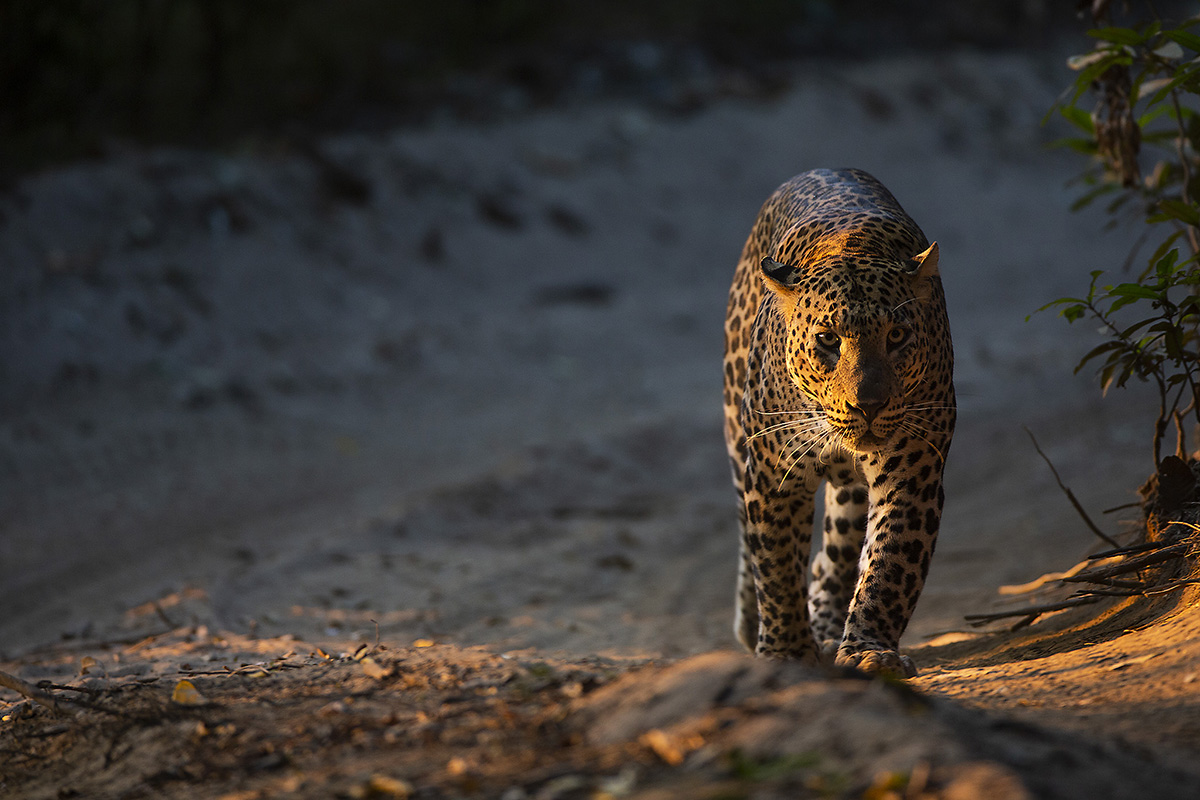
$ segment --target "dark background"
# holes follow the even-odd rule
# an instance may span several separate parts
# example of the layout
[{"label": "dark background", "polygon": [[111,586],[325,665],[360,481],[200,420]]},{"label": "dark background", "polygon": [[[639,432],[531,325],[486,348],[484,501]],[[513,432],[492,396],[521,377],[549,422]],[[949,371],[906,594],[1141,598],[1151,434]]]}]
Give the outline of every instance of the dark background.
[{"label": "dark background", "polygon": [[966,2],[958,0],[918,3],[806,0],[655,0],[621,0],[584,4],[545,0],[440,0],[436,3],[365,0],[8,0],[0,5],[0,179],[63,160],[101,155],[122,142],[222,146],[270,143],[282,135],[381,128],[449,115],[461,119],[486,119],[547,105],[629,95],[685,113],[725,93],[778,91],[788,82],[787,62],[814,56],[857,60],[899,50],[968,45],[979,47],[1032,47],[1067,31],[1079,35],[1074,1]]}]

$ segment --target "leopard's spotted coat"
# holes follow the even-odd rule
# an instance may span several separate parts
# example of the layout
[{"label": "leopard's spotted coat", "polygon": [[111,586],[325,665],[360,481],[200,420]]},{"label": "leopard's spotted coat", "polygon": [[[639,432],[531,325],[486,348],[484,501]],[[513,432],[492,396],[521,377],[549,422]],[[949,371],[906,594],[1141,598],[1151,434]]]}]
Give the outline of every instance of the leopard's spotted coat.
[{"label": "leopard's spotted coat", "polygon": [[[834,654],[837,665],[915,675],[914,663],[896,650],[926,578],[939,527],[943,501],[942,474],[956,419],[952,347],[936,250],[882,184],[860,170],[809,171],[783,184],[764,204],[742,253],[731,290],[726,323],[725,390],[726,440],[739,499],[742,533],[735,630],[741,642],[759,655],[812,661]],[[815,493],[826,482],[823,545],[809,564]]]}]

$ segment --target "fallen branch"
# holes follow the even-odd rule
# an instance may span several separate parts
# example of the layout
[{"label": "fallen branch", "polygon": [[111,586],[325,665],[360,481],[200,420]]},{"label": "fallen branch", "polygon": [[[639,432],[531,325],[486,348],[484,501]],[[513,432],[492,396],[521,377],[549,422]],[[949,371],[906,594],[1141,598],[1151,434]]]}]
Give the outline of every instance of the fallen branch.
[{"label": "fallen branch", "polygon": [[[1142,591],[1147,589],[1148,585],[1142,582],[1116,579],[1096,576],[1088,579],[1089,582],[1102,586],[1118,589],[1125,589],[1137,591]],[[1062,582],[1071,582],[1064,578]]]},{"label": "fallen branch", "polygon": [[1115,548],[1120,547],[1117,542],[1098,528],[1090,518],[1069,487],[1064,484],[1053,464],[1040,447],[1032,431],[1026,426],[1025,431],[1029,436],[1037,452],[1049,467],[1059,487],[1064,493],[1075,509],[1094,534]]},{"label": "fallen branch", "polygon": [[1144,593],[1148,595],[1154,595],[1167,593],[1181,589],[1187,586],[1200,584],[1200,578],[1187,578],[1159,586],[1147,588]]},{"label": "fallen branch", "polygon": [[1141,543],[1113,549],[1096,553],[1088,556],[1088,560],[1098,560],[1153,550],[1163,547],[1162,542],[1143,542]]},{"label": "fallen branch", "polygon": [[1098,579],[1106,579],[1131,572],[1137,571],[1162,562],[1186,556],[1187,548],[1181,545],[1170,545],[1153,551],[1139,557],[1127,559],[1116,564],[1091,570],[1059,579],[1065,583],[1094,582]]},{"label": "fallen branch", "polygon": [[10,689],[22,695],[30,700],[43,706],[60,716],[74,716],[76,712],[36,687],[17,677],[0,670],[0,686]]},{"label": "fallen branch", "polygon": [[1147,593],[1147,588],[1143,586],[1138,587],[1120,588],[1121,587],[1105,588],[1096,587],[1081,591],[1080,597],[1134,597],[1145,596]]},{"label": "fallen branch", "polygon": [[1029,618],[1014,626],[1014,630],[1032,623],[1038,617],[1046,613],[1057,611],[1097,602],[1098,598],[1082,596],[1055,603],[1027,607],[1010,611],[987,614],[966,615],[964,619],[974,627],[980,627],[991,622],[1013,617],[1025,617]]},{"label": "fallen branch", "polygon": [[1144,597],[1164,594],[1181,589],[1186,586],[1200,584],[1200,579],[1183,579],[1172,583],[1155,586],[1143,585],[1128,587],[1101,588],[1097,587],[1081,590],[1080,597],[1102,596],[1121,597],[1133,597],[1137,596]]}]

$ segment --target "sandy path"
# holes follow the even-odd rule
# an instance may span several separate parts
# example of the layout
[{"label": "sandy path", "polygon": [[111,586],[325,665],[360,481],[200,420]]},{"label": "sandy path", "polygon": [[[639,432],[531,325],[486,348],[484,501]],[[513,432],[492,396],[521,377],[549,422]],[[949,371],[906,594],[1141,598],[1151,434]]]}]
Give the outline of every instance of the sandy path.
[{"label": "sandy path", "polygon": [[1130,235],[1100,235],[1097,216],[1068,214],[1075,159],[1042,147],[1056,133],[1037,124],[1065,77],[1056,60],[958,54],[859,65],[807,64],[790,92],[770,102],[728,101],[681,119],[614,105],[548,113],[482,128],[446,125],[379,138],[347,137],[323,144],[326,154],[369,184],[371,198],[359,205],[308,160],[292,155],[123,154],[27,180],[3,205],[0,352],[4,373],[0,512],[0,640],[11,654],[66,634],[106,635],[158,624],[155,612],[125,613],[154,598],[174,621],[319,638],[359,635],[378,621],[384,638],[440,637],[451,641],[585,653],[676,655],[727,646],[735,522],[719,437],[720,321],[731,268],[759,204],[780,180],[808,167],[857,165],[879,176],[940,246],[956,344],[961,420],[947,481],[950,498],[937,560],[908,640],[961,626],[960,616],[989,602],[995,586],[1069,563],[1091,544],[1020,430],[1027,423],[1087,504],[1121,503],[1145,471],[1142,432],[1122,420],[1131,397],[1104,404],[1069,369],[1092,333],[1027,313],[1046,300],[1077,289],[1088,268],[1113,264]]}]

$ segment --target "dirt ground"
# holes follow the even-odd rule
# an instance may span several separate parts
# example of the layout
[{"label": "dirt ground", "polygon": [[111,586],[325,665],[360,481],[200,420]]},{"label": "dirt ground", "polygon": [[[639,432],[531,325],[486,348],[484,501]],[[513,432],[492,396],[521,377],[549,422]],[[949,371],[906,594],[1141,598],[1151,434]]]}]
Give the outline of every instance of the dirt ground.
[{"label": "dirt ground", "polygon": [[[1021,428],[1026,425],[1089,510],[1129,504],[1150,468],[1141,394],[1100,397],[1071,367],[1096,334],[1030,311],[1078,288],[1090,268],[1118,268],[1140,231],[1129,225],[1104,234],[1101,216],[1068,212],[1077,158],[1044,146],[1062,132],[1038,123],[1067,78],[1060,56],[960,51],[853,64],[803,63],[785,92],[764,96],[733,84],[684,115],[611,102],[518,116],[485,126],[454,123],[307,143],[256,141],[235,152],[145,151],[115,143],[106,157],[26,178],[0,198],[0,668],[74,704],[61,716],[0,688],[0,793],[16,797],[640,797],[1068,798],[1190,796],[1200,769],[1195,593],[1051,615],[1016,633],[979,634],[962,616],[996,610],[999,588],[1067,568],[1101,546],[1074,515]],[[947,477],[947,512],[928,587],[904,642],[923,672],[907,684],[756,662],[732,649],[735,518],[720,432],[721,319],[731,270],[759,204],[781,180],[813,166],[859,166],[878,176],[939,245],[955,341],[961,419]],[[1128,509],[1102,518],[1113,533],[1138,515]]]}]

